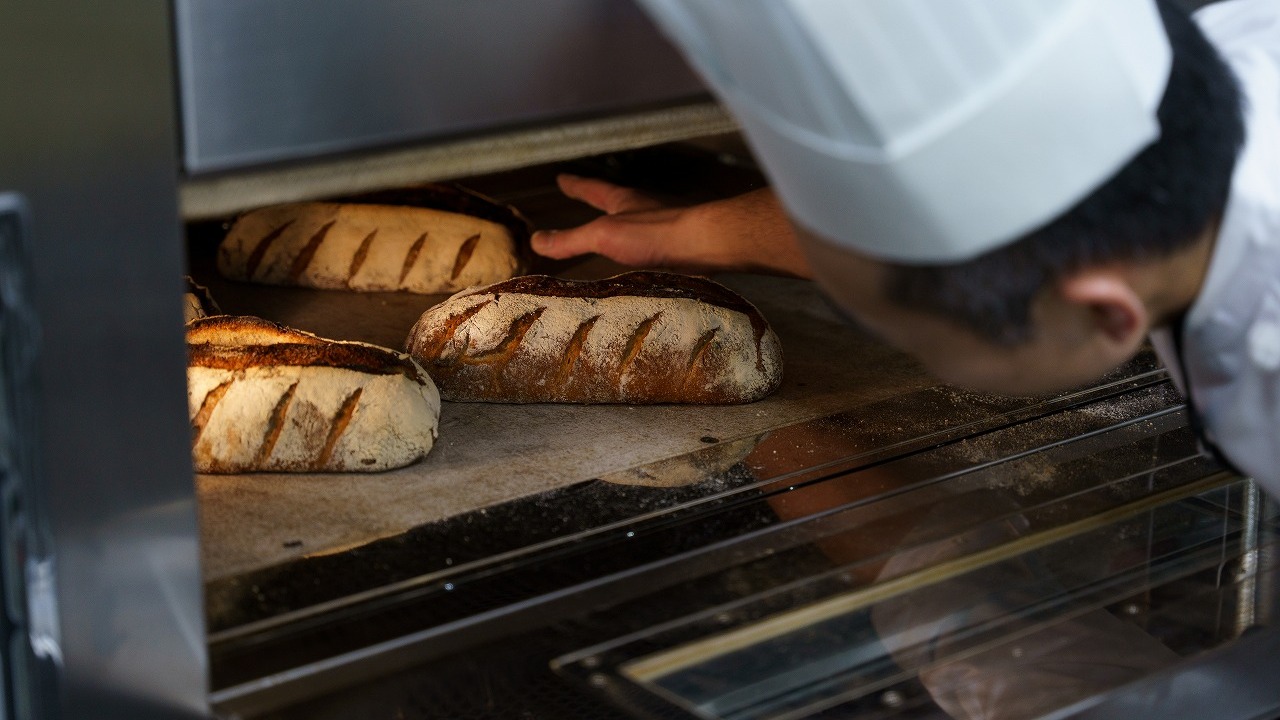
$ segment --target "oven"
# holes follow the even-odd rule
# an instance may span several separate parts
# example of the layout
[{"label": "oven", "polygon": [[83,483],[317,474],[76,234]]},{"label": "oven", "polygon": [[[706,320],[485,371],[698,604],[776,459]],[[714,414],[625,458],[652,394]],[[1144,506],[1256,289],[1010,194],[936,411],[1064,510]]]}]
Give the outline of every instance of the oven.
[{"label": "oven", "polygon": [[[413,320],[444,296],[254,286],[219,277],[215,249],[237,213],[265,205],[447,181],[513,206],[537,228],[570,227],[595,215],[555,190],[558,172],[605,177],[683,204],[729,196],[766,183],[734,124],[638,10],[626,0],[456,3],[172,0],[109,5],[54,0],[0,10],[0,254],[0,349],[4,366],[0,461],[5,717],[450,718],[625,718],[1268,717],[1276,714],[1276,504],[1251,481],[1227,473],[1199,450],[1178,392],[1149,349],[1107,376],[1075,390],[1036,398],[993,397],[943,385],[908,358],[846,324],[808,281],[732,274],[716,278],[754,303],[778,333],[786,359],[783,386],[765,400],[740,406],[443,404],[438,445],[418,464],[381,474],[193,474],[183,398],[182,275],[207,286],[225,313],[255,315],[327,337],[400,347]],[[584,280],[619,272],[608,260],[536,261],[533,271]]]}]

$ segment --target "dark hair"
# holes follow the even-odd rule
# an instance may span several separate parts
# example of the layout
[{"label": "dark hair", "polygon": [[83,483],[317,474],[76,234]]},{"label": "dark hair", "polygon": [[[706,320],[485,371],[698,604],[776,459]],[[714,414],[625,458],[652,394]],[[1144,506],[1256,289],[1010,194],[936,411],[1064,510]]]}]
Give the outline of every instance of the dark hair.
[{"label": "dark hair", "polygon": [[947,315],[989,340],[1006,346],[1022,342],[1030,337],[1030,309],[1039,291],[1074,271],[1115,261],[1142,261],[1164,257],[1191,246],[1221,214],[1226,204],[1235,163],[1244,135],[1241,94],[1231,71],[1188,14],[1164,0],[1158,2],[1173,53],[1172,71],[1158,113],[1162,135],[1107,182],[1062,216],[1009,244],[959,264],[928,266],[891,265],[884,289],[889,300],[908,308]]}]

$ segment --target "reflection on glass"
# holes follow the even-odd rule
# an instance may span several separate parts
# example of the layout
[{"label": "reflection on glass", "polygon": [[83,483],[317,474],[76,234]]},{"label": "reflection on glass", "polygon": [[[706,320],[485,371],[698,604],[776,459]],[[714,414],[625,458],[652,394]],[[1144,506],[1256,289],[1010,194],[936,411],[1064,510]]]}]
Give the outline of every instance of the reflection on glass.
[{"label": "reflection on glass", "polygon": [[[1239,489],[1211,490],[1226,481],[1217,477],[1174,490],[1120,514],[1100,513],[1057,531],[1037,532],[1044,509],[1027,509],[1024,497],[998,490],[966,492],[915,516],[916,524],[895,536],[898,549],[875,565],[880,580],[809,603],[621,664],[621,674],[698,716],[731,720],[814,717],[911,716],[942,710],[954,718],[1032,718],[1144,676],[1179,659],[1179,652],[1202,649],[1230,636],[1233,623],[1207,622],[1202,608],[1223,590],[1213,580],[1224,557],[1239,557],[1243,549],[1240,516],[1211,499]],[[955,515],[988,518],[967,530],[938,539],[928,529],[952,522]],[[822,548],[844,567],[868,557],[848,544],[828,542]]]}]

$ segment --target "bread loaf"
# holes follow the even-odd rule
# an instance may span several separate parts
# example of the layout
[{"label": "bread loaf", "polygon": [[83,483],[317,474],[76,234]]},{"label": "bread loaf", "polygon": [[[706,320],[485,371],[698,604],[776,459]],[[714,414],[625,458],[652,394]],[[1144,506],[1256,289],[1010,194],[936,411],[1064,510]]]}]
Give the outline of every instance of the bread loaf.
[{"label": "bread loaf", "polygon": [[440,399],[434,384],[421,367],[406,355],[364,343],[331,341],[254,317],[218,316],[193,321],[187,325],[189,414],[193,435],[193,459],[197,471],[206,473],[357,471],[379,471],[407,465],[428,454],[436,436]]},{"label": "bread loaf", "polygon": [[425,294],[455,292],[463,288],[509,278],[520,272],[522,247],[526,244],[527,226],[514,212],[461,193],[434,186],[413,191],[373,194],[336,202],[307,202],[265,207],[245,213],[234,222],[217,251],[218,272],[230,279],[268,284],[362,291],[406,291]]},{"label": "bread loaf", "polygon": [[184,323],[188,323],[193,320],[222,313],[207,288],[197,283],[189,276],[183,276],[187,288],[183,298]]},{"label": "bread loaf", "polygon": [[423,314],[411,331],[405,348],[433,375],[445,399],[455,401],[606,403],[742,403],[758,400],[776,389],[781,381],[782,359],[779,341],[760,313],[746,300],[711,280],[665,273],[631,272],[602,281],[578,282],[542,276],[525,276],[460,293]]}]

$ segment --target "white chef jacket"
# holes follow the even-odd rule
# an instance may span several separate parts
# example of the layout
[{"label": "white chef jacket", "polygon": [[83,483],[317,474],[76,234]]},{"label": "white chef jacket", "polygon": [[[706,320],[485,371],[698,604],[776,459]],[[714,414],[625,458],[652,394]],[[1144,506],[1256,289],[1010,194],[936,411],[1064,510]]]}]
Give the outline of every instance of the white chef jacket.
[{"label": "white chef jacket", "polygon": [[1236,167],[1229,197],[1204,285],[1184,319],[1181,354],[1177,350],[1172,327],[1152,331],[1152,343],[1201,418],[1206,436],[1237,469],[1253,477],[1272,495],[1280,498],[1280,0],[1231,0],[1206,7],[1196,14],[1197,21],[1237,75],[1246,100],[1246,142]]}]

